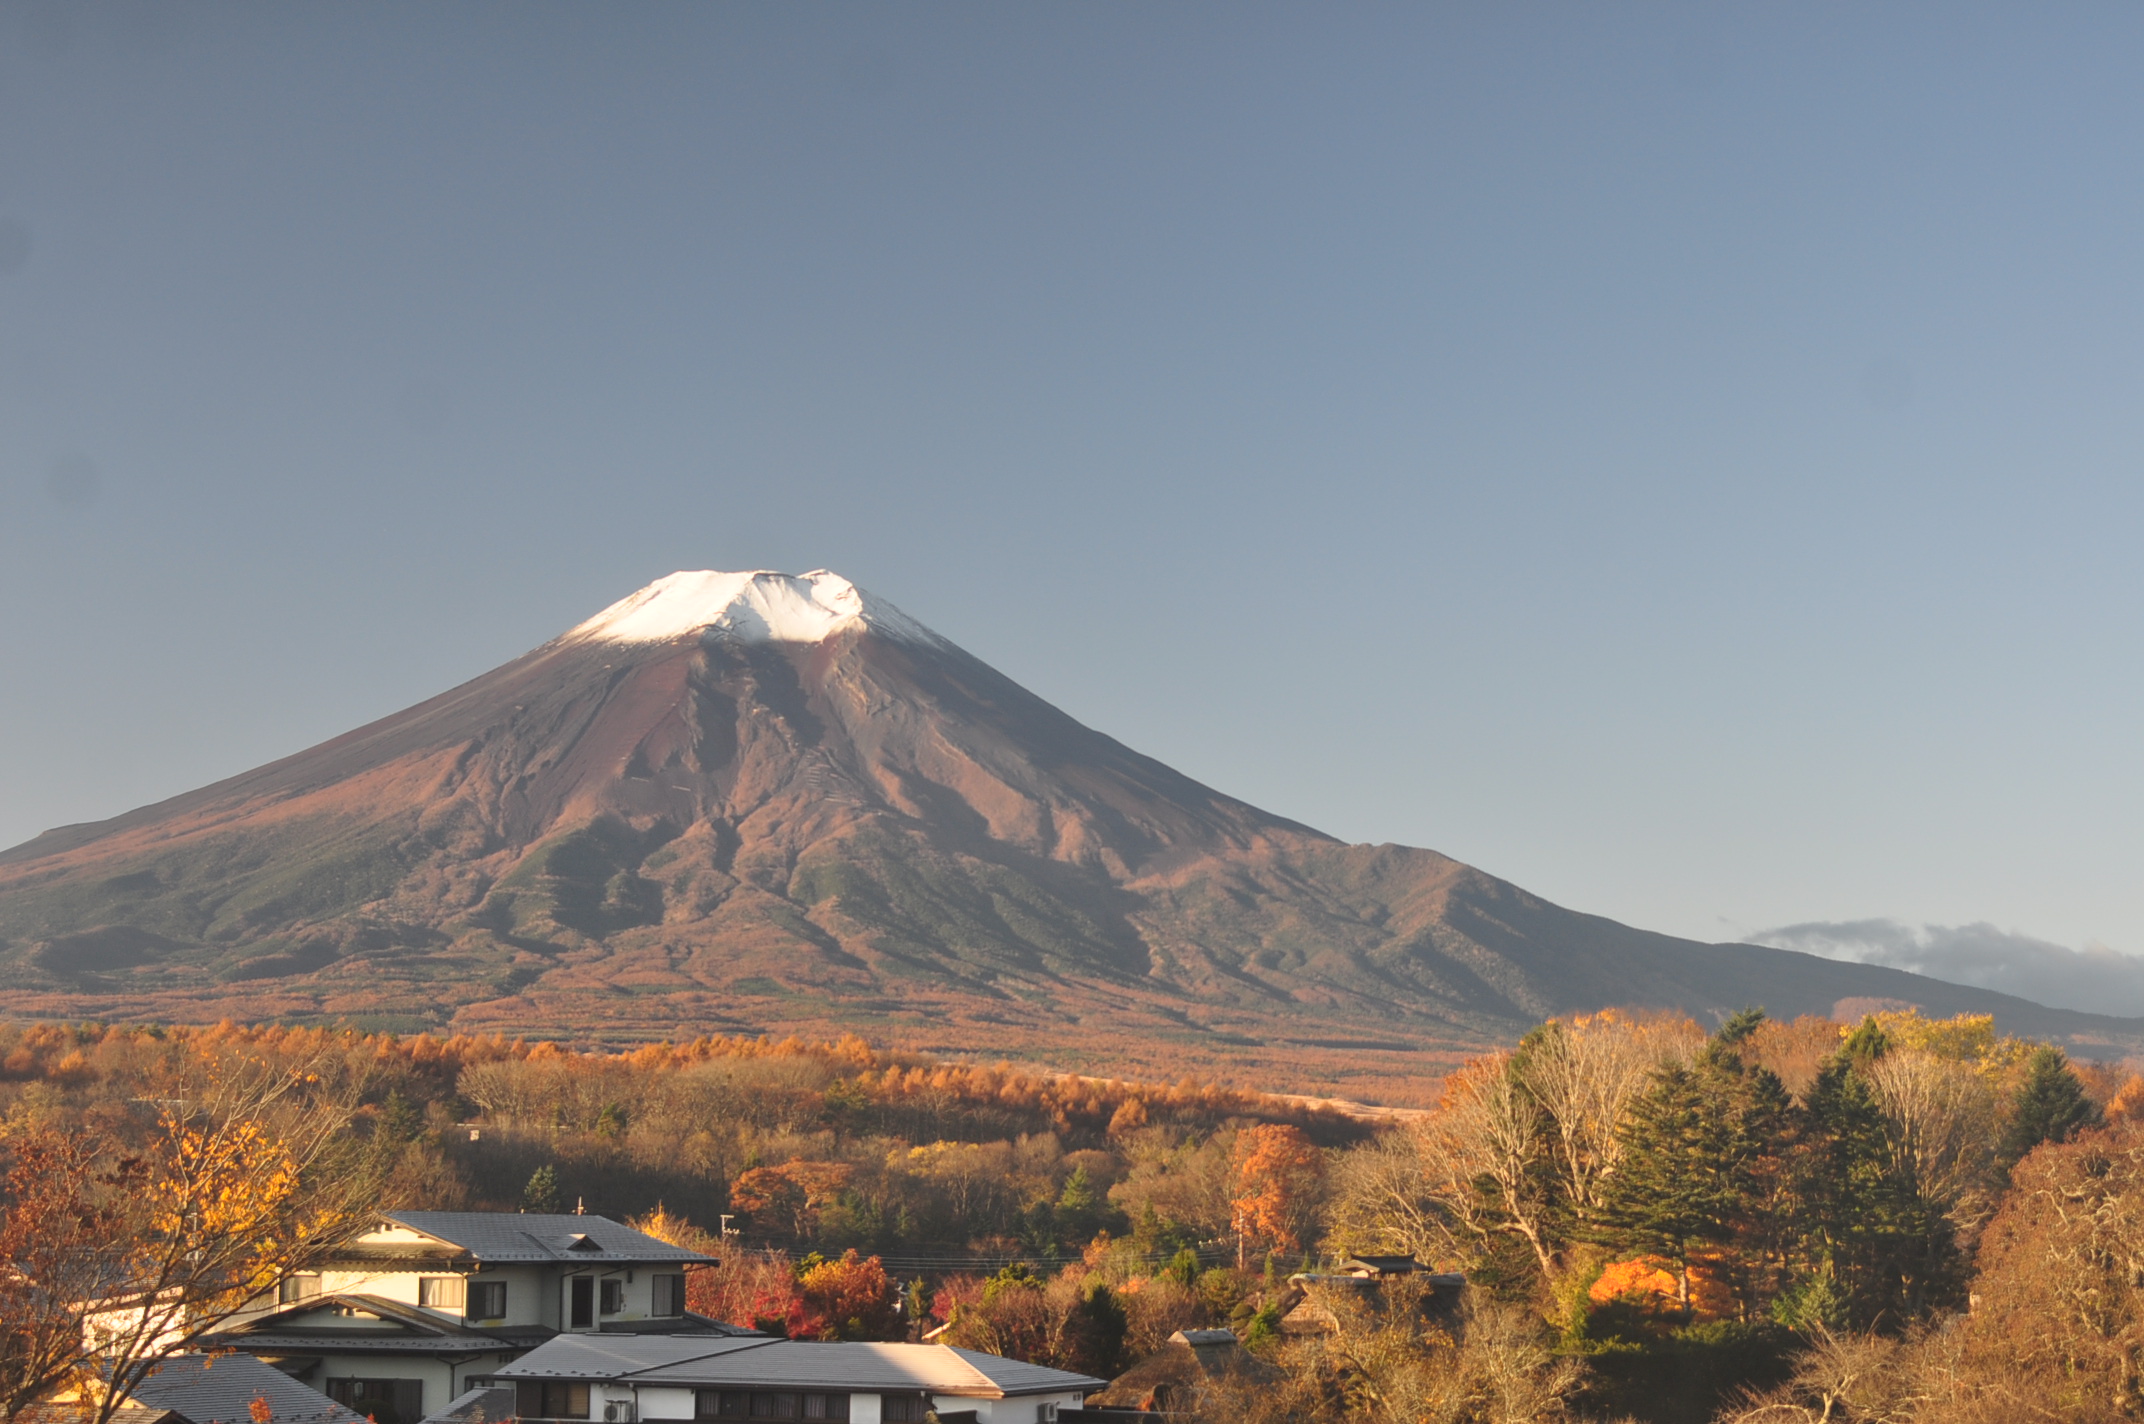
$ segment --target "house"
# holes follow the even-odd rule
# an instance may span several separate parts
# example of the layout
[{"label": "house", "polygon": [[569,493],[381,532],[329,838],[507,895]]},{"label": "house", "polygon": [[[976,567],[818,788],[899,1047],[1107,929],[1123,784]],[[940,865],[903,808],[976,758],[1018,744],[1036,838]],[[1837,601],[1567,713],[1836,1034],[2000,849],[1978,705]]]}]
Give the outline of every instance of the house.
[{"label": "house", "polygon": [[690,1314],[685,1307],[685,1271],[715,1266],[713,1258],[675,1246],[600,1216],[509,1213],[391,1212],[315,1271],[293,1275],[204,1344],[254,1354],[379,1424],[417,1424],[520,1355],[561,1333],[603,1332],[737,1334],[735,1328]]},{"label": "house", "polygon": [[1210,1396],[1217,1381],[1253,1386],[1272,1377],[1275,1371],[1244,1348],[1232,1329],[1182,1329],[1171,1335],[1164,1348],[1144,1358],[1088,1400],[1089,1409],[1137,1410],[1162,1416],[1196,1414],[1213,1402]]},{"label": "house", "polygon": [[1280,1332],[1290,1335],[1318,1335],[1338,1333],[1341,1323],[1330,1302],[1351,1297],[1371,1310],[1381,1309],[1387,1284],[1406,1278],[1419,1288],[1418,1307],[1429,1316],[1449,1314],[1457,1310],[1467,1282],[1463,1273],[1425,1272],[1412,1258],[1371,1257],[1350,1259],[1331,1272],[1291,1274],[1287,1290],[1281,1297]]},{"label": "house", "polygon": [[499,1368],[557,1332],[535,1328],[480,1329],[438,1312],[356,1292],[319,1296],[232,1324],[203,1341],[211,1349],[244,1351],[380,1424],[414,1424]]},{"label": "house", "polygon": [[1336,1266],[1335,1273],[1365,1279],[1379,1279],[1392,1276],[1414,1274],[1425,1269],[1413,1255],[1368,1255],[1345,1259]]},{"label": "house", "polygon": [[474,1322],[557,1331],[630,1328],[640,1332],[678,1323],[685,1315],[685,1272],[692,1267],[713,1267],[716,1260],[598,1216],[416,1211],[390,1213],[317,1272],[286,1278],[280,1286],[279,1303],[293,1304],[313,1295],[360,1292]]},{"label": "house", "polygon": [[939,1344],[809,1342],[747,1337],[625,1336],[561,1335],[496,1373],[517,1388],[517,1416],[523,1421],[716,1421],[764,1419],[845,1421],[849,1424],[906,1424],[935,1415],[946,1424],[1028,1424],[1056,1419],[1060,1410],[1077,1409],[1088,1391],[1104,1386],[1105,1380]]},{"label": "house", "polygon": [[[163,1360],[130,1392],[112,1424],[365,1424],[361,1416],[266,1364],[247,1355],[178,1354]],[[61,1400],[31,1406],[17,1416],[13,1424],[79,1424],[90,1412],[78,1401]]]}]

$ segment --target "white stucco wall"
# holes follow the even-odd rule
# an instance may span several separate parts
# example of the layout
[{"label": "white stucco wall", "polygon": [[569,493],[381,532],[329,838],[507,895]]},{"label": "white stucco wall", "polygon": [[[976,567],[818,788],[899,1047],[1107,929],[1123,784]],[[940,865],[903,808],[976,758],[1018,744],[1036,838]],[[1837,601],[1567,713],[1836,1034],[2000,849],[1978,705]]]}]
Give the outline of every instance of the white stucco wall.
[{"label": "white stucco wall", "polygon": [[[980,1424],[1033,1424],[1043,1418],[1043,1407],[1078,1408],[1084,1396],[1076,1392],[996,1400],[947,1395],[933,1395],[933,1406],[940,1411],[975,1411]],[[641,1387],[638,1392],[639,1417],[645,1421],[671,1420],[678,1421],[694,1419],[695,1392],[689,1389]],[[881,1396],[875,1393],[858,1393],[849,1395],[850,1424],[882,1424]],[[591,1397],[624,1397],[621,1388],[600,1385]],[[591,1406],[593,1417],[601,1419],[600,1404]]]},{"label": "white stucco wall", "polygon": [[[466,1285],[479,1281],[507,1281],[507,1315],[499,1323],[510,1325],[558,1325],[557,1305],[546,1279],[556,1275],[553,1270],[540,1266],[492,1268],[461,1277]],[[461,1273],[444,1269],[414,1270],[354,1269],[330,1269],[320,1272],[321,1294],[348,1293],[370,1294],[411,1306],[419,1305],[421,1279],[428,1276],[453,1276]],[[465,1315],[462,1309],[426,1310],[444,1321],[460,1322]],[[262,1302],[268,1308],[275,1308],[276,1296],[271,1293]]]},{"label": "white stucco wall", "polygon": [[1053,1405],[1060,1409],[1079,1408],[1085,1396],[1076,1392],[995,1400],[934,1396],[934,1407],[941,1411],[975,1410],[979,1424],[1032,1424],[1044,1418],[1046,1409]]},{"label": "white stucco wall", "polygon": [[639,1406],[641,1418],[647,1420],[691,1420],[695,1414],[695,1391],[691,1389],[644,1387],[639,1390]]}]

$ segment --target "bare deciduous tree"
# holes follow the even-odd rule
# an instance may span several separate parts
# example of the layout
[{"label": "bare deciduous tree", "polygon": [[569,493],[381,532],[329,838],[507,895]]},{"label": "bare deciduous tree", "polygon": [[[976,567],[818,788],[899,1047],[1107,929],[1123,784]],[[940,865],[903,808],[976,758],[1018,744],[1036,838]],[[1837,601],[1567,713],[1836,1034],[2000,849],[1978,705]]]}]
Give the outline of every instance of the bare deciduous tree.
[{"label": "bare deciduous tree", "polygon": [[1652,1073],[1666,1062],[1689,1057],[1704,1041],[1703,1031],[1685,1018],[1636,1019],[1611,1010],[1548,1023],[1528,1040],[1519,1062],[1518,1079],[1548,1120],[1553,1146],[1552,1166],[1561,1179],[1564,1199],[1581,1222],[1597,1212],[1601,1183],[1614,1172],[1622,1151],[1619,1130],[1634,1099],[1643,1091]]},{"label": "bare deciduous tree", "polygon": [[1428,1141],[1419,1129],[1407,1128],[1388,1131],[1362,1147],[1336,1156],[1328,1243],[1343,1252],[1408,1254],[1432,1264],[1457,1264],[1469,1253],[1450,1208],[1433,1190]]},{"label": "bare deciduous tree", "polygon": [[1546,1281],[1555,1279],[1555,1264],[1549,1217],[1552,1206],[1541,1171],[1544,1164],[1544,1114],[1533,1096],[1512,1080],[1508,1054],[1496,1054],[1469,1063],[1449,1078],[1439,1110],[1422,1127],[1427,1190],[1455,1221],[1480,1237],[1510,1234],[1526,1241]]},{"label": "bare deciduous tree", "polygon": [[1265,1378],[1240,1377],[1216,1383],[1200,1417],[1216,1421],[1290,1421],[1295,1424],[1365,1420],[1365,1424],[1542,1424],[1569,1418],[1567,1403],[1585,1377],[1583,1366],[1550,1350],[1540,1320],[1525,1310],[1477,1298],[1470,1300],[1457,1319],[1427,1313],[1427,1284],[1401,1277],[1370,1293],[1348,1288],[1312,1287],[1312,1294],[1331,1316],[1332,1333],[1291,1341]]},{"label": "bare deciduous tree", "polygon": [[1892,1050],[1870,1065],[1866,1073],[1889,1123],[1902,1169],[1909,1170],[1924,1197],[1940,1206],[1963,1232],[1976,1229],[1985,1219],[2003,1182],[1999,1151],[2004,1109],[1998,1079],[1974,1065],[1915,1049]]},{"label": "bare deciduous tree", "polygon": [[1808,1348],[1797,1357],[1794,1372],[1785,1384],[1770,1390],[1742,1395],[1719,1414],[1715,1424],[1902,1424],[1919,1417],[1926,1402],[1910,1367],[1912,1353],[1900,1340],[1875,1336],[1836,1334],[1819,1329]]}]

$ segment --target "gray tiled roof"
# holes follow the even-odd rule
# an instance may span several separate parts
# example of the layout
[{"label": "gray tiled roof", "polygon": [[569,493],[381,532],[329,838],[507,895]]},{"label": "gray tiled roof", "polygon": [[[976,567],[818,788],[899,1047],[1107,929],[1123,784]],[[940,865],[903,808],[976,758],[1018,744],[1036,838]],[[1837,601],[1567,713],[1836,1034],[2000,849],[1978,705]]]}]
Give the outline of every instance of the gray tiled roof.
[{"label": "gray tiled roof", "polygon": [[679,1317],[656,1317],[601,1322],[600,1332],[612,1334],[656,1335],[740,1336],[769,1339],[765,1332],[716,1320],[688,1311]]},{"label": "gray tiled roof", "polygon": [[944,1349],[961,1358],[1006,1394],[1099,1387],[1106,1382],[1097,1378],[957,1347],[943,1346],[910,1346],[909,1349]]},{"label": "gray tiled roof", "polygon": [[[52,1401],[48,1400],[25,1405],[12,1416],[10,1424],[88,1424],[95,1408],[80,1401]],[[135,1404],[123,1404],[111,1417],[109,1424],[192,1424],[184,1416],[169,1410],[151,1408]]]},{"label": "gray tiled roof", "polygon": [[684,1387],[723,1385],[921,1392],[982,1398],[1099,1388],[1105,1380],[948,1346],[923,1344],[803,1342],[776,1340],[692,1341],[684,1338],[561,1336],[498,1372],[499,1378],[554,1378]]},{"label": "gray tiled roof", "polygon": [[506,1424],[517,1416],[516,1392],[511,1387],[481,1386],[467,1391],[424,1419],[421,1424]]},{"label": "gray tiled roof", "polygon": [[387,1213],[388,1220],[449,1242],[482,1263],[532,1263],[646,1262],[713,1263],[714,1258],[668,1243],[609,1219],[595,1215],[416,1211]]},{"label": "gray tiled roof", "polygon": [[173,1410],[196,1424],[251,1424],[250,1406],[255,1399],[264,1398],[272,1411],[270,1424],[364,1424],[359,1415],[248,1354],[182,1355],[167,1359],[130,1392],[137,1403],[153,1408]]},{"label": "gray tiled roof", "polygon": [[495,1373],[501,1379],[615,1379],[653,1369],[678,1366],[772,1343],[774,1337],[634,1336],[599,1334],[564,1334],[557,1337]]}]

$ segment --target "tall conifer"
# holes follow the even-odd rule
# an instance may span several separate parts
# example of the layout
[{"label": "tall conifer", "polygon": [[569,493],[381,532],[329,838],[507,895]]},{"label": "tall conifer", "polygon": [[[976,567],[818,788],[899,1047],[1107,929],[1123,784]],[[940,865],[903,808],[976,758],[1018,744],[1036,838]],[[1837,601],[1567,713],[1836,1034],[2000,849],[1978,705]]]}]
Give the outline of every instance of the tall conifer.
[{"label": "tall conifer", "polygon": [[1879,1028],[1865,1023],[1819,1071],[1805,1097],[1803,1137],[1795,1174],[1796,1222],[1801,1244],[1803,1297],[1826,1302],[1817,1315],[1827,1327],[1895,1328],[1955,1294],[1962,1274],[1951,1223],[1922,1193],[1907,1153],[1896,1140],[1863,1068],[1888,1050]]},{"label": "tall conifer", "polygon": [[2003,1142],[2003,1160],[2013,1166],[2042,1142],[2065,1142],[2079,1131],[2101,1125],[2101,1110],[2086,1096],[2081,1083],[2060,1049],[2044,1045],[2031,1054],[2025,1079],[2015,1097],[2012,1120]]},{"label": "tall conifer", "polygon": [[1598,1238],[1613,1248],[1662,1258],[1674,1268],[1682,1308],[1690,1308],[1690,1266],[1735,1242],[1760,1239],[1767,1235],[1764,1206],[1773,1196],[1781,1145],[1789,1128],[1789,1103],[1779,1080],[1767,1070],[1748,1068],[1733,1045],[1746,1038],[1762,1017],[1748,1012],[1736,1016],[1690,1064],[1671,1063],[1658,1070],[1649,1089],[1634,1105],[1624,1133],[1624,1161],[1605,1191]]}]

